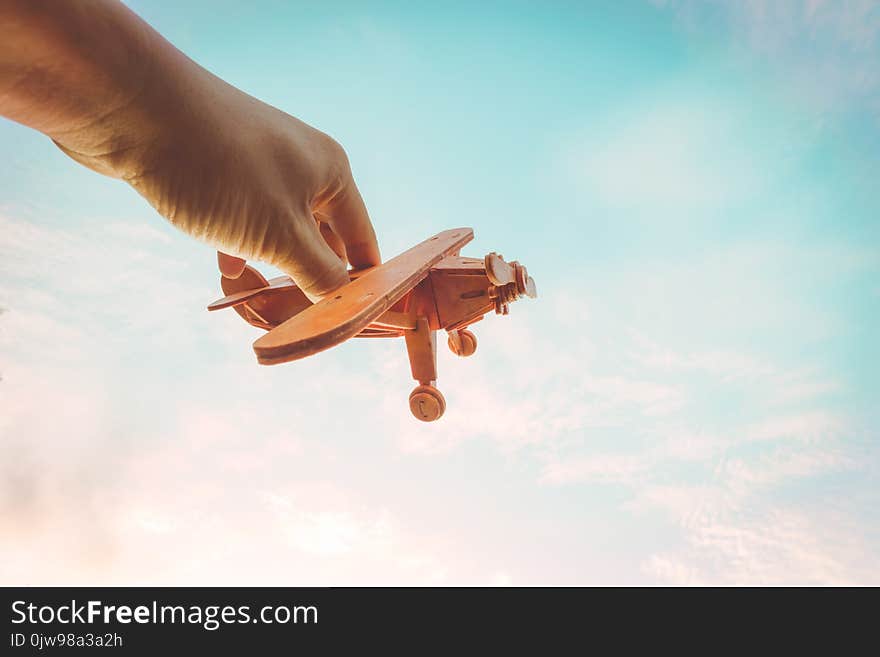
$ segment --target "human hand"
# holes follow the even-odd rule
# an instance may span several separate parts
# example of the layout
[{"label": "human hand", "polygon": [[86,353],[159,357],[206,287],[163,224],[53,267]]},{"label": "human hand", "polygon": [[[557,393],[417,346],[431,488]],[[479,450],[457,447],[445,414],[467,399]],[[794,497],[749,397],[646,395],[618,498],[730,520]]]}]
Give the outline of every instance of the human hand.
[{"label": "human hand", "polygon": [[161,130],[144,153],[141,172],[125,179],[162,214],[187,233],[220,248],[219,263],[222,274],[236,278],[248,258],[268,262],[290,275],[313,301],[347,283],[346,260],[356,268],[379,264],[380,256],[374,231],[342,147],[331,138],[300,121],[245,94],[209,74],[204,87],[189,88],[186,111],[172,110]]},{"label": "human hand", "polygon": [[348,282],[345,259],[357,268],[380,264],[375,234],[343,149],[334,139],[293,117],[236,89],[186,57],[123,5],[115,0],[91,0],[79,3],[58,3],[47,0],[6,0],[0,8],[0,113],[44,132],[70,157],[101,173],[123,179],[178,228],[220,250],[219,263],[223,275],[238,276],[246,259],[263,260],[287,273],[314,301]]},{"label": "human hand", "polygon": [[[133,172],[123,178],[179,229],[220,249],[218,260],[222,274],[237,278],[247,258],[268,262],[290,275],[313,301],[348,283],[345,261],[358,268],[381,263],[375,234],[361,196],[355,184],[345,151],[335,140],[291,116],[241,92],[200,68],[184,87],[180,101],[161,110],[161,126],[153,131]],[[167,80],[155,86],[167,90]]]}]

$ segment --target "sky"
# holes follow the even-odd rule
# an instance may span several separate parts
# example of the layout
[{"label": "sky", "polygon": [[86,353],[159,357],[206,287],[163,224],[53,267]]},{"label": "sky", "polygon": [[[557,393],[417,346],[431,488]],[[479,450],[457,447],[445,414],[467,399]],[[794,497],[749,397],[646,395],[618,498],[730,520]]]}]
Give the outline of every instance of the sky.
[{"label": "sky", "polygon": [[231,313],[207,313],[204,306],[221,296],[213,251],[173,229],[124,183],[99,176],[63,156],[46,137],[0,118],[0,580],[3,584],[286,585],[625,585],[880,584],[880,346],[880,3],[867,1],[636,2],[330,3],[136,0],[129,5],[186,54],[239,88],[326,131],[345,145],[386,259],[448,227],[473,226],[476,237],[462,255],[500,252],[527,265],[541,296],[477,323],[478,353],[463,360],[440,348],[438,385],[448,401],[444,418],[428,425],[411,418],[407,403],[411,382],[403,340],[355,340],[303,361],[272,367],[257,366],[250,344],[262,333]]}]

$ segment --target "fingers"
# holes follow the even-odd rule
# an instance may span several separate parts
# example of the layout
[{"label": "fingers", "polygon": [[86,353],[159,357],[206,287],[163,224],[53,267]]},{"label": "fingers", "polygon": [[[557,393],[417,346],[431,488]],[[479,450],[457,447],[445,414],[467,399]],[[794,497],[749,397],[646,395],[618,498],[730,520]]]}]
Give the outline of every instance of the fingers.
[{"label": "fingers", "polygon": [[[273,259],[272,263],[290,275],[297,284],[312,301],[316,301],[349,282],[345,260],[345,247],[340,238],[334,234],[328,225],[313,220],[314,231],[306,231],[304,239],[298,240],[294,251]],[[218,251],[217,256],[219,269],[223,277],[231,279],[239,279],[245,268],[247,260]]]},{"label": "fingers", "polygon": [[350,181],[333,199],[321,207],[318,214],[321,220],[327,222],[335,235],[339,237],[344,245],[348,260],[354,268],[362,268],[381,264],[381,258],[374,230],[362,198],[353,181]]},{"label": "fingers", "polygon": [[341,239],[333,231],[327,223],[321,221],[315,217],[318,222],[320,232],[325,241],[337,255],[341,259],[345,262],[347,261],[347,256],[345,246]]},{"label": "fingers", "polygon": [[289,275],[311,301],[315,302],[349,282],[347,270],[344,262],[325,239],[316,221],[310,217],[296,224],[298,236],[290,244],[288,250],[276,254],[271,263]]},{"label": "fingers", "polygon": [[246,263],[244,259],[229,255],[219,251],[217,253],[218,265],[221,275],[227,278],[234,279],[239,278],[244,270]]}]

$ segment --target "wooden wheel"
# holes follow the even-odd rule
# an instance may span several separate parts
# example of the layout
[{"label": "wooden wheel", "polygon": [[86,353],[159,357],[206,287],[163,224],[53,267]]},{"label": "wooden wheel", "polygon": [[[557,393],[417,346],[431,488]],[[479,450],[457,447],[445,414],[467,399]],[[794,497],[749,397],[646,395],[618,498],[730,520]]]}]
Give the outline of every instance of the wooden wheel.
[{"label": "wooden wheel", "polygon": [[428,422],[434,421],[440,418],[444,413],[446,406],[445,399],[438,389],[430,385],[418,385],[411,393],[409,397],[409,402],[411,411],[414,417],[421,421]]},{"label": "wooden wheel", "polygon": [[455,354],[461,357],[467,357],[473,355],[477,347],[477,339],[473,332],[465,329],[450,332],[448,339],[448,345],[450,350]]}]

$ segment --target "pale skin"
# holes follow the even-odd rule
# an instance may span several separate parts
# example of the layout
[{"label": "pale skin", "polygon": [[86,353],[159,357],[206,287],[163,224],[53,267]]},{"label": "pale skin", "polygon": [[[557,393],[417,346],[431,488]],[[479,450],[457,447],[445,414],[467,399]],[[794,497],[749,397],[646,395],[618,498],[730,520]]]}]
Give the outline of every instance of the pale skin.
[{"label": "pale skin", "polygon": [[343,149],[334,139],[303,122],[236,89],[189,59],[118,0],[0,0],[0,115],[44,133],[68,156],[97,172],[125,181],[176,227],[218,249],[218,263],[224,276],[238,277],[249,259],[268,262],[290,275],[311,299],[318,299],[348,282],[345,260],[358,269],[381,263],[374,230]]}]

